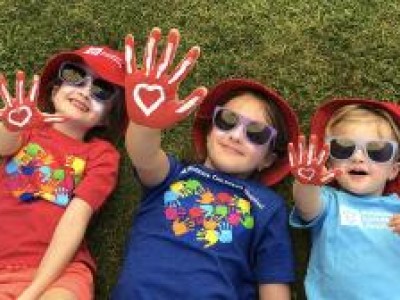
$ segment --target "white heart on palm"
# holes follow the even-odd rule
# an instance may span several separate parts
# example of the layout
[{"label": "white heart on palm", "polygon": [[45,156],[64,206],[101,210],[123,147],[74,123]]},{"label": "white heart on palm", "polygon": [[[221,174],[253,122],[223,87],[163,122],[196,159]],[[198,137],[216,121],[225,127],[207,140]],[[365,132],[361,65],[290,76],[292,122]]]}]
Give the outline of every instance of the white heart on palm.
[{"label": "white heart on palm", "polygon": [[[133,91],[133,98],[136,103],[145,115],[148,116],[158,109],[158,108],[161,104],[161,103],[165,101],[165,93],[163,88],[159,85],[153,85],[142,83],[136,85]],[[158,91],[159,92],[159,96],[149,107],[145,104],[140,96],[140,92],[143,90],[150,92],[154,92]]]},{"label": "white heart on palm", "polygon": [[[30,120],[32,116],[32,112],[31,108],[25,105],[24,105],[9,111],[8,116],[8,122],[11,124],[21,128],[27,124]],[[24,113],[27,115],[21,120],[19,120],[15,119],[16,115],[21,115],[19,114]]]},{"label": "white heart on palm", "polygon": [[299,168],[298,172],[299,176],[308,180],[310,180],[314,177],[316,172],[315,171],[314,169],[310,168]]}]

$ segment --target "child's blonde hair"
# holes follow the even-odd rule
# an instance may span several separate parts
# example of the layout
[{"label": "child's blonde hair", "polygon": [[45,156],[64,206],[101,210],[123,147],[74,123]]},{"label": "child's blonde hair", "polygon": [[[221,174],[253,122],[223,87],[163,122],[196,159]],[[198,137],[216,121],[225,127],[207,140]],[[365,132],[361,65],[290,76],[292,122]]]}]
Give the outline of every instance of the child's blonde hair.
[{"label": "child's blonde hair", "polygon": [[400,143],[400,129],[393,119],[393,118],[389,113],[384,110],[370,107],[359,104],[353,104],[344,106],[337,110],[332,116],[328,122],[325,129],[325,136],[331,135],[333,127],[337,125],[342,122],[353,120],[364,120],[369,117],[376,123],[378,129],[386,125],[389,125],[396,140],[396,142]]}]

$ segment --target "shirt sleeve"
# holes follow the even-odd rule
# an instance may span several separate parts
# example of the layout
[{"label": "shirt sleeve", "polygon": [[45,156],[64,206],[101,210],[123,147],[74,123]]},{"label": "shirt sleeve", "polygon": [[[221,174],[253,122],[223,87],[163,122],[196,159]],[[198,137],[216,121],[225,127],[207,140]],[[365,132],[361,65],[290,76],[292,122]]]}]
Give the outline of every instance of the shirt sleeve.
[{"label": "shirt sleeve", "polygon": [[112,145],[104,141],[97,141],[91,146],[83,178],[74,191],[74,195],[84,200],[96,211],[105,201],[115,187],[117,183],[119,162],[120,155]]},{"label": "shirt sleeve", "polygon": [[256,248],[255,274],[259,283],[286,283],[293,282],[295,279],[293,251],[288,226],[288,213],[283,201],[280,199],[274,209],[267,222],[263,224],[263,228],[259,228],[258,231],[261,231]]}]

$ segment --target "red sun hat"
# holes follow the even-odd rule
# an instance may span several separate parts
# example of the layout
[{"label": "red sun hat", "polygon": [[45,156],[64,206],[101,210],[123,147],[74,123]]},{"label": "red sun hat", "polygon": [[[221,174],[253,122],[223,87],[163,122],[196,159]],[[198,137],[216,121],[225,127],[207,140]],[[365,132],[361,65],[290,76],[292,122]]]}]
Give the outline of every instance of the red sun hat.
[{"label": "red sun hat", "polygon": [[124,88],[125,67],[124,66],[124,56],[123,52],[111,49],[105,46],[85,46],[85,47],[72,51],[59,53],[50,58],[47,62],[42,72],[41,78],[41,82],[39,90],[39,99],[43,99],[46,93],[46,89],[49,83],[57,77],[58,70],[63,62],[67,61],[84,63],[100,76],[100,77],[109,82]]},{"label": "red sun hat", "polygon": [[[216,106],[224,104],[227,95],[232,92],[239,90],[247,90],[257,92],[274,102],[281,112],[284,119],[284,124],[286,124],[287,132],[289,140],[296,141],[299,135],[300,131],[297,117],[293,110],[283,98],[274,91],[255,81],[245,79],[237,78],[222,81],[212,88],[200,106],[196,114],[192,131],[195,149],[197,156],[203,159],[206,157],[207,153],[206,139],[212,120],[213,113]],[[268,186],[271,186],[278,183],[290,172],[290,169],[287,152],[283,157],[278,158],[271,167],[262,171],[260,178],[260,182]]]},{"label": "red sun hat", "polygon": [[[359,104],[365,107],[369,107],[375,109],[379,109],[385,111],[390,114],[393,118],[394,122],[400,127],[400,106],[392,102],[386,101],[381,101],[373,99],[351,98],[336,98],[328,101],[320,106],[313,115],[311,121],[311,134],[315,134],[318,138],[320,148],[325,138],[325,132],[326,126],[328,122],[331,118],[334,113],[339,109],[344,106],[350,105]],[[384,192],[384,194],[396,193],[400,195],[400,176],[398,175],[395,179],[387,183]]]}]

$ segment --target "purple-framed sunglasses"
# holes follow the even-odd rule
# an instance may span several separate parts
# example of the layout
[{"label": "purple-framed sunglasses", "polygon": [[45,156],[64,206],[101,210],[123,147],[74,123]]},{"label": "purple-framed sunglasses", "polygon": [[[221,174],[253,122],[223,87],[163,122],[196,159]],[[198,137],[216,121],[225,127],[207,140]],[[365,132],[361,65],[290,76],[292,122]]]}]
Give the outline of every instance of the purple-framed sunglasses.
[{"label": "purple-framed sunglasses", "polygon": [[115,86],[111,83],[106,81],[99,77],[94,76],[92,72],[82,64],[66,61],[68,62],[63,62],[59,68],[58,77],[61,81],[74,86],[84,86],[88,78],[91,77],[92,79],[91,97],[100,103],[114,99],[117,95],[118,91]]},{"label": "purple-framed sunglasses", "polygon": [[242,125],[246,137],[248,141],[255,145],[260,146],[265,145],[265,144],[274,146],[276,137],[277,135],[277,131],[274,127],[263,124],[264,123],[257,122],[221,106],[216,106],[214,110],[213,117],[213,125],[217,128],[222,131],[230,131],[236,128],[237,126]]}]

